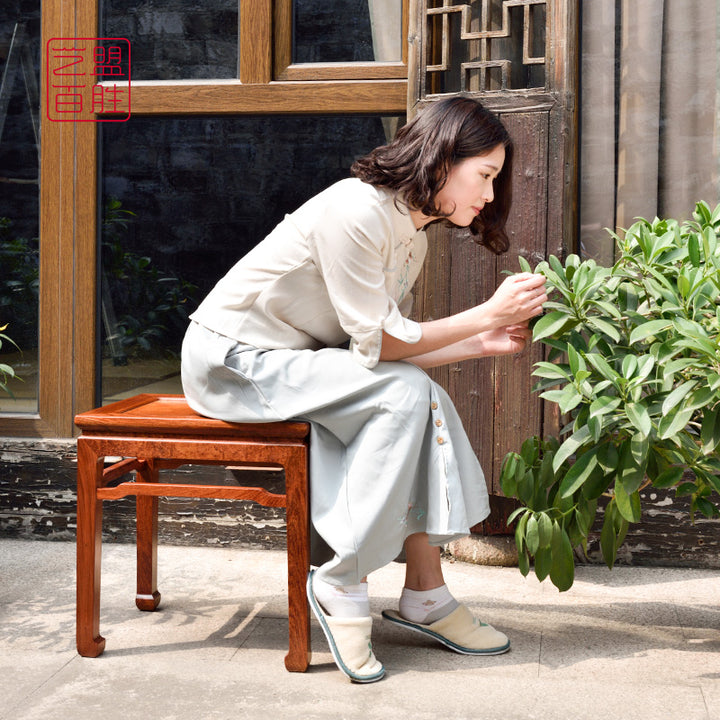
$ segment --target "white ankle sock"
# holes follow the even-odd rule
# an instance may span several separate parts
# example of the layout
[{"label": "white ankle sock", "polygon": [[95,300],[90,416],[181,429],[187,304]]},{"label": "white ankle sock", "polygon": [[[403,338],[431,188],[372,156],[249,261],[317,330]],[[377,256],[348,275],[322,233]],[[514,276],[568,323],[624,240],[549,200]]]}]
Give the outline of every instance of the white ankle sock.
[{"label": "white ankle sock", "polygon": [[458,602],[451,594],[446,585],[427,591],[416,591],[403,588],[399,603],[399,613],[405,619],[415,623],[430,624],[448,615],[459,606]]},{"label": "white ankle sock", "polygon": [[368,617],[370,614],[367,583],[361,583],[357,585],[337,586],[327,583],[316,576],[313,580],[313,589],[315,597],[327,614],[337,617]]}]

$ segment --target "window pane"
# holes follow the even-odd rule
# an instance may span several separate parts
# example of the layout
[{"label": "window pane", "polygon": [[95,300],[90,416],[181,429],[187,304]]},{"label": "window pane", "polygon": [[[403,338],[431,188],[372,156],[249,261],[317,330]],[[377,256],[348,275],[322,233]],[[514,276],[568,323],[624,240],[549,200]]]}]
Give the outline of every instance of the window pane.
[{"label": "window pane", "polygon": [[105,37],[121,37],[130,40],[132,52],[132,80],[187,79],[212,78],[224,79],[237,77],[238,53],[238,0],[215,0],[211,3],[198,3],[187,0],[144,0],[141,4],[135,0],[101,0],[101,35]]},{"label": "window pane", "polygon": [[0,338],[0,365],[9,366],[17,376],[13,378],[6,368],[0,367],[0,413],[36,413],[38,408],[38,356],[39,224],[39,125],[40,1],[20,3],[12,2],[0,5],[0,75],[3,81],[0,96],[0,328],[6,326]]},{"label": "window pane", "polygon": [[394,126],[387,117],[288,117],[274,116],[233,118],[133,118],[127,122],[102,126],[102,186],[105,208],[102,237],[102,400],[106,402],[140,392],[180,392],[179,352],[189,313],[230,267],[268,233],[282,218],[318,191],[346,176],[354,159],[386,141],[385,128]]},{"label": "window pane", "polygon": [[402,58],[402,0],[294,0],[293,63],[302,63],[377,61],[382,62],[399,62]]}]

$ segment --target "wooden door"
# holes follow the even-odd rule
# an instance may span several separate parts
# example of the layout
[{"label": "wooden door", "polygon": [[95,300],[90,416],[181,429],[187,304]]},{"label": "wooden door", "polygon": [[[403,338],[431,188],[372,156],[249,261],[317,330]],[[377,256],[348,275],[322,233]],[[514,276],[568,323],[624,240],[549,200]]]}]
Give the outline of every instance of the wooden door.
[{"label": "wooden door", "polygon": [[[428,104],[456,93],[474,97],[500,115],[515,144],[513,188],[514,203],[509,223],[510,251],[499,258],[474,243],[468,231],[435,225],[430,231],[428,259],[418,288],[416,312],[422,321],[445,316],[486,300],[505,277],[504,271],[519,272],[518,255],[526,257],[533,266],[551,254],[561,256],[575,246],[576,131],[578,0],[417,0],[411,13],[409,77],[409,115],[419,112]],[[557,419],[544,409],[542,401],[532,393],[532,364],[541,358],[542,348],[534,346],[520,356],[482,359],[435,370],[434,376],[452,395],[486,475],[493,513],[475,532],[486,534],[506,534],[509,502],[500,497],[499,472],[506,452],[518,449],[525,438],[557,430]]]}]

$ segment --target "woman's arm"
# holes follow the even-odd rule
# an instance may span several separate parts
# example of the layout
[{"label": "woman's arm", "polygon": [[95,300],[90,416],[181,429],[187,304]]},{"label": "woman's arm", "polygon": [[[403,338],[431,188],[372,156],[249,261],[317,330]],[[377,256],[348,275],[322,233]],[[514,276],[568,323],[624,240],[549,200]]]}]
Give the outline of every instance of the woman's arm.
[{"label": "woman's arm", "polygon": [[521,353],[525,349],[531,337],[532,333],[526,322],[515,325],[484,332],[440,349],[423,354],[409,357],[404,359],[424,369],[455,363],[475,358]]},{"label": "woman's arm", "polygon": [[[418,343],[407,343],[383,332],[380,360],[389,361],[407,359],[425,368],[489,354],[506,354],[486,352],[489,335],[485,339],[485,350],[483,350],[483,334],[519,325],[542,313],[542,304],[548,300],[544,288],[545,276],[528,273],[521,273],[507,278],[487,302],[446,318],[420,323],[422,336]],[[492,342],[497,342],[499,336],[494,336]]]}]

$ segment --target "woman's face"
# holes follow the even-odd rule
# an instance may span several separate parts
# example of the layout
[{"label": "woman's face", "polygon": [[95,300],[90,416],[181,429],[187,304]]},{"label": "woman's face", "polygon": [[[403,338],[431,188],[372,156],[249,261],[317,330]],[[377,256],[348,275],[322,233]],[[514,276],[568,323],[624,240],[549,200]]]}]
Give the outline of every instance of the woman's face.
[{"label": "woman's face", "polygon": [[455,225],[463,227],[469,226],[485,205],[494,200],[493,183],[501,171],[505,158],[505,149],[503,145],[498,145],[487,154],[462,160],[452,167],[445,184],[436,197],[436,202],[442,211],[451,214],[446,218]]}]

